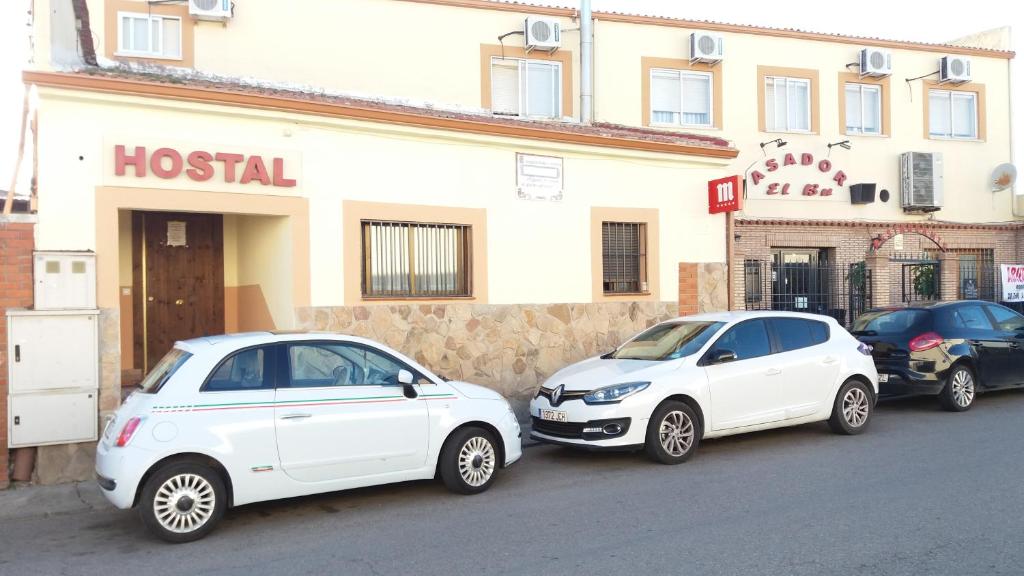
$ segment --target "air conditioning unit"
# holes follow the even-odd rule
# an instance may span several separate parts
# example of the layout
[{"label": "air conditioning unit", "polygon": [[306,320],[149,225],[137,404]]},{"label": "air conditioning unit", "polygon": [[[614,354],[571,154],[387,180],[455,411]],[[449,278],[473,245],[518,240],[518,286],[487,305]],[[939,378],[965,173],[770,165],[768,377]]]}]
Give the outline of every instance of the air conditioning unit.
[{"label": "air conditioning unit", "polygon": [[904,210],[910,212],[931,212],[941,209],[943,202],[943,166],[941,153],[906,152],[900,155],[901,204]]},{"label": "air conditioning unit", "polygon": [[942,57],[939,62],[939,74],[941,83],[952,83],[957,84],[971,81],[971,66],[970,59],[966,57],[948,55]]},{"label": "air conditioning unit", "polygon": [[538,50],[545,51],[550,53],[556,51],[560,46],[560,23],[554,19],[535,17],[526,17],[524,31],[526,47],[527,51]]},{"label": "air conditioning unit", "polygon": [[724,42],[722,36],[705,32],[695,32],[690,35],[690,63],[699,62],[713,64],[720,62],[724,57]]},{"label": "air conditioning unit", "polygon": [[880,77],[885,77],[891,75],[892,71],[891,62],[892,59],[890,51],[874,48],[864,48],[860,52],[859,64],[861,76]]},{"label": "air conditioning unit", "polygon": [[188,0],[190,15],[194,18],[202,20],[223,21],[230,19],[233,15],[232,0]]}]

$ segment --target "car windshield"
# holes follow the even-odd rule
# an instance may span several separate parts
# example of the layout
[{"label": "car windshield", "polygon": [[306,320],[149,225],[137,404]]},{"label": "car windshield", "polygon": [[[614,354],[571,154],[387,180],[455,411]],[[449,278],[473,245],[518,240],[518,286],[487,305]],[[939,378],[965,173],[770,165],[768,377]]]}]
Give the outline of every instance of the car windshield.
[{"label": "car windshield", "polygon": [[926,321],[928,317],[928,312],[917,309],[900,309],[898,310],[881,310],[869,311],[857,318],[853,326],[852,333],[856,335],[870,333],[901,333],[909,331],[914,327]]},{"label": "car windshield", "polygon": [[149,394],[156,394],[164,384],[192,355],[186,351],[176,348],[172,348],[157,364],[142,381],[139,386],[141,392]]},{"label": "car windshield", "polygon": [[606,358],[656,361],[673,360],[694,354],[712,337],[720,330],[724,322],[685,321],[659,324],[647,330],[609,354]]}]

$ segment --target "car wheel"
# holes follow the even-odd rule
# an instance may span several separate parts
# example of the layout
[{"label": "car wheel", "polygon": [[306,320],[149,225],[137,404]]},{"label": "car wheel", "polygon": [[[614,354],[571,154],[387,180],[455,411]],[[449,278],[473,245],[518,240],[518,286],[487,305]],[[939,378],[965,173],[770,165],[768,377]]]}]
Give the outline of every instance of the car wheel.
[{"label": "car wheel", "polygon": [[696,452],[702,433],[699,421],[692,408],[683,402],[675,401],[666,401],[656,408],[649,422],[645,442],[645,450],[650,458],[657,462],[670,465],[685,462]]},{"label": "car wheel", "polygon": [[466,427],[458,430],[449,437],[441,450],[439,470],[441,478],[448,489],[459,494],[475,494],[487,490],[493,481],[495,473],[499,465],[495,439],[491,433],[479,427]]},{"label": "car wheel", "polygon": [[872,416],[874,404],[871,391],[868,385],[859,380],[850,379],[842,386],[836,396],[831,416],[827,423],[836,434],[851,435],[859,434],[865,430]]},{"label": "car wheel", "polygon": [[961,412],[968,410],[973,404],[977,392],[974,374],[968,367],[960,365],[954,367],[948,376],[946,384],[939,395],[939,402],[946,411]]},{"label": "car wheel", "polygon": [[226,492],[222,478],[214,469],[196,462],[176,462],[163,467],[149,477],[143,488],[139,505],[139,511],[145,525],[154,535],[168,542],[179,543],[197,540],[207,535],[223,517],[226,506]]}]

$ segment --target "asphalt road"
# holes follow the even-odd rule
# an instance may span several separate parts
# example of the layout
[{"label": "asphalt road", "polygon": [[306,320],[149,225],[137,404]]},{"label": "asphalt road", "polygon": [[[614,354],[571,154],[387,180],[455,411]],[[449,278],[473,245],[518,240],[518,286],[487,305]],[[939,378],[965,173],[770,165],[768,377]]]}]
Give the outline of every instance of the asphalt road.
[{"label": "asphalt road", "polygon": [[599,575],[679,574],[1024,575],[1024,390],[980,396],[972,411],[962,414],[941,413],[933,399],[894,400],[881,404],[868,432],[859,437],[838,437],[821,424],[707,441],[690,463],[673,467],[651,464],[640,454],[594,455],[547,446],[528,447],[523,460],[504,473],[487,494],[469,497],[451,495],[437,482],[412,483],[247,506],[229,511],[224,523],[208,539],[188,545],[166,545],[148,536],[134,513],[108,509],[0,524],[0,574],[100,574],[104,576],[179,574],[254,575],[518,574]]}]

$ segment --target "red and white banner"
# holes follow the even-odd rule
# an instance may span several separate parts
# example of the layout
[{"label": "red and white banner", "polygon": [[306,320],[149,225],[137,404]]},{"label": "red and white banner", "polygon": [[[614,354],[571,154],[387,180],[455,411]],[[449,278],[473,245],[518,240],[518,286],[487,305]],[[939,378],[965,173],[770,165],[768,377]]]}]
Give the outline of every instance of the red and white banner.
[{"label": "red and white banner", "polygon": [[1024,302],[1024,265],[1011,265],[1001,264],[1002,296],[1002,302]]}]

